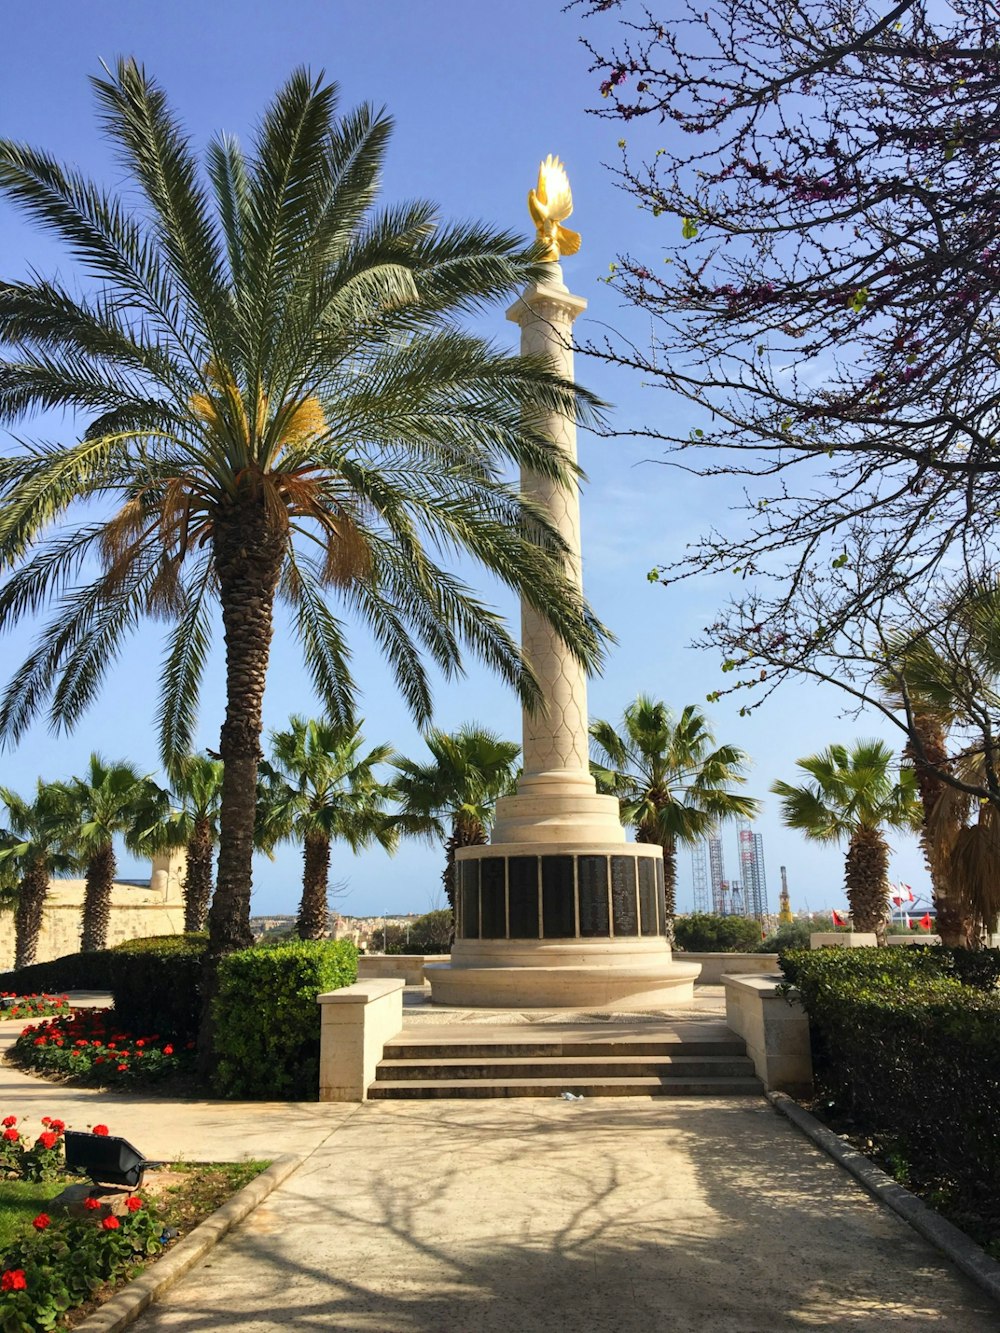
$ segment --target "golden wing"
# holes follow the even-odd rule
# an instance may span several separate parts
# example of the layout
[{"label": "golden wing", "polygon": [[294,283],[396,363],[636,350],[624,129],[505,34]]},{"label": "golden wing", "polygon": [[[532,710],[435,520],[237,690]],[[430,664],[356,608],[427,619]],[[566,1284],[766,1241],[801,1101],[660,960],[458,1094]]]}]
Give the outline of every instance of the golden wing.
[{"label": "golden wing", "polygon": [[543,201],[539,199],[537,192],[533,188],[528,195],[528,207],[530,215],[536,227],[540,227],[548,220],[548,216],[544,206]]},{"label": "golden wing", "polygon": [[538,195],[541,202],[545,204],[547,217],[557,222],[563,221],[571,215],[573,208],[572,195],[566,171],[559,158],[550,154],[540,165]]},{"label": "golden wing", "polygon": [[557,244],[562,255],[573,255],[579,251],[582,239],[580,233],[559,225],[557,229]]}]

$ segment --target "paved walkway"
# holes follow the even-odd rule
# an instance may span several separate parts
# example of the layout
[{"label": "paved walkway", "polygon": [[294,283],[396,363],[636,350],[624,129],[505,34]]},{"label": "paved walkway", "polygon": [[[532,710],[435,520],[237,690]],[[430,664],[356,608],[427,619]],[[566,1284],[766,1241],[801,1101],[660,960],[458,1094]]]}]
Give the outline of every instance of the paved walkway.
[{"label": "paved walkway", "polygon": [[761,1099],[706,1100],[628,1099],[391,1103],[348,1106],[174,1103],[41,1084],[0,1065],[0,1111],[21,1114],[54,1114],[78,1126],[104,1121],[151,1155],[198,1157],[309,1153],[306,1162],[231,1236],[135,1325],[137,1333],[338,1329],[369,1333],[778,1333],[787,1330],[939,1330],[944,1333],[996,1332],[1000,1310],[896,1217],[879,1206]]}]

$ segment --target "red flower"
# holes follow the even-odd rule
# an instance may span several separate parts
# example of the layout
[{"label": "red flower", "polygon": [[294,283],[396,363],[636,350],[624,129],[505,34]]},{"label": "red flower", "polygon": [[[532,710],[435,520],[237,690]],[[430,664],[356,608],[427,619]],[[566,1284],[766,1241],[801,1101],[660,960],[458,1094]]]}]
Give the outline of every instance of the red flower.
[{"label": "red flower", "polygon": [[61,1119],[52,1118],[49,1123],[51,1130],[57,1133],[61,1133],[65,1131],[66,1125]]},{"label": "red flower", "polygon": [[34,1218],[32,1224],[35,1229],[39,1231],[45,1230],[50,1224],[51,1220],[49,1216],[45,1213],[41,1213]]},{"label": "red flower", "polygon": [[116,1066],[118,1072],[127,1072],[128,1068],[127,1064],[120,1064]]},{"label": "red flower", "polygon": [[99,1056],[94,1059],[94,1064],[100,1064],[105,1062],[105,1057]]},{"label": "red flower", "polygon": [[174,1047],[169,1044],[163,1047],[163,1054],[170,1057],[174,1052]]},{"label": "red flower", "polygon": [[120,1225],[119,1219],[115,1216],[112,1215],[104,1218],[100,1224],[102,1229],[110,1231],[119,1229]]},{"label": "red flower", "polygon": [[142,1208],[143,1202],[141,1198],[132,1194],[126,1198],[124,1202],[126,1207],[131,1213],[135,1213]]},{"label": "red flower", "polygon": [[103,1124],[93,1125],[92,1132],[93,1134],[101,1136],[106,1136],[109,1134],[109,1130],[107,1126]]},{"label": "red flower", "polygon": [[2,1135],[3,1139],[9,1142],[19,1142],[20,1136],[17,1130],[13,1128],[7,1128]]},{"label": "red flower", "polygon": [[26,1278],[24,1270],[20,1269],[6,1270],[0,1277],[0,1290],[6,1291],[19,1290],[25,1290],[27,1286]]},{"label": "red flower", "polygon": [[51,1118],[47,1116],[41,1118],[41,1124],[44,1126],[49,1126],[51,1122]]},{"label": "red flower", "polygon": [[9,1115],[3,1119],[2,1124],[4,1128],[9,1128],[17,1123],[17,1116]]},{"label": "red flower", "polygon": [[59,1134],[52,1132],[43,1132],[39,1137],[38,1142],[44,1150],[50,1150],[54,1148],[59,1140]]},{"label": "red flower", "polygon": [[83,1205],[86,1210],[93,1211],[98,1209],[102,1206],[98,1199],[89,1196],[83,1201]]},{"label": "red flower", "polygon": [[135,1044],[136,1048],[140,1049],[145,1046],[145,1041],[142,1039],[136,1039]]}]

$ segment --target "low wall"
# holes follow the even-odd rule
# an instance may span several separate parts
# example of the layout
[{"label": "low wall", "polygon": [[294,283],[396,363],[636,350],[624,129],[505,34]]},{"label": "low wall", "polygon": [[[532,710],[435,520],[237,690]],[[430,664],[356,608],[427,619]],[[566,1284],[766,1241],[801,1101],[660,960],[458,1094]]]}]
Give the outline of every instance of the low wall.
[{"label": "low wall", "polygon": [[317,1001],[321,1007],[320,1081],[319,1102],[362,1102],[367,1100],[369,1087],[374,1080],[376,1067],[382,1057],[385,1043],[402,1030],[402,996],[404,984],[401,979],[373,979],[319,995]]},{"label": "low wall", "polygon": [[833,931],[831,932],[815,932],[810,935],[810,949],[816,949],[826,947],[877,947],[877,937],[875,933],[848,931]]},{"label": "low wall", "polygon": [[702,966],[695,985],[720,985],[725,974],[741,974],[774,973],[778,965],[778,955],[769,953],[690,952],[674,950],[674,961],[697,963]]},{"label": "low wall", "polygon": [[918,933],[914,932],[906,935],[894,935],[890,934],[886,936],[886,944],[890,946],[923,945],[941,945],[941,935],[922,932]]},{"label": "low wall", "polygon": [[767,1091],[783,1091],[795,1096],[809,1096],[812,1091],[812,1063],[808,1018],[798,998],[779,994],[778,987],[784,979],[779,975],[761,976],[742,976],[728,975],[723,977],[725,992],[727,1025],[744,1040],[758,1076]]},{"label": "low wall", "polygon": [[450,961],[450,954],[436,955],[360,955],[358,961],[358,976],[361,980],[373,978],[402,978],[405,984],[417,986],[426,984],[427,979],[423,971],[425,964],[446,963]]}]

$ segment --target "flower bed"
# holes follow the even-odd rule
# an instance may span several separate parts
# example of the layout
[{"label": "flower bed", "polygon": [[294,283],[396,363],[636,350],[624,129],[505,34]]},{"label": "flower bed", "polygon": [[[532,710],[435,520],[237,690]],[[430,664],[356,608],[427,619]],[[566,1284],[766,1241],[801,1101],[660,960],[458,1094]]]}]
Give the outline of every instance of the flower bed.
[{"label": "flower bed", "polygon": [[11,1048],[10,1059],[21,1068],[44,1074],[68,1076],[81,1083],[102,1086],[145,1084],[192,1068],[194,1063],[194,1042],[176,1043],[168,1036],[156,1033],[140,1035],[119,1030],[113,1010],[91,1008],[77,1010],[41,1023],[28,1025]]},{"label": "flower bed", "polygon": [[46,1018],[70,1013],[70,1006],[66,995],[34,994],[25,995],[14,992],[0,991],[0,1019],[27,1019]]},{"label": "flower bed", "polygon": [[[0,1252],[0,1333],[27,1333],[64,1327],[114,1293],[115,1285],[136,1275],[146,1260],[159,1254],[179,1234],[190,1230],[268,1165],[265,1161],[180,1167],[150,1177],[141,1189],[102,1194],[98,1186],[63,1211],[46,1202],[33,1217],[3,1217],[14,1224]],[[50,1192],[36,1195],[36,1203],[53,1198],[70,1179],[65,1173],[64,1122],[43,1116],[39,1131],[28,1131],[26,1122],[10,1115],[0,1121],[0,1180],[21,1182],[9,1190],[32,1190],[28,1182],[49,1181]],[[94,1135],[109,1135],[108,1126],[99,1123],[90,1129]],[[4,1199],[0,1193],[0,1213],[4,1213]]]},{"label": "flower bed", "polygon": [[[5,1333],[25,1333],[57,1327],[66,1312],[89,1301],[99,1289],[129,1272],[141,1258],[158,1253],[168,1238],[160,1217],[135,1191],[123,1199],[123,1211],[119,1216],[97,1197],[86,1197],[79,1216],[41,1211],[33,1219],[30,1229],[7,1247],[0,1261],[0,1329]],[[55,1182],[65,1174],[64,1122],[44,1116],[39,1133],[26,1133],[12,1114],[2,1120],[3,1132],[0,1136],[0,1173],[5,1179]],[[105,1125],[93,1126],[92,1134],[109,1133]]]}]

